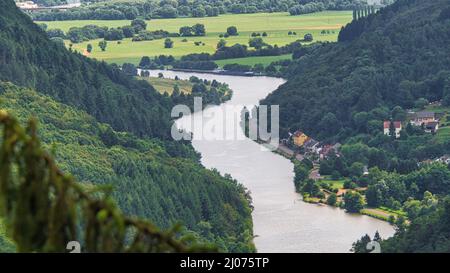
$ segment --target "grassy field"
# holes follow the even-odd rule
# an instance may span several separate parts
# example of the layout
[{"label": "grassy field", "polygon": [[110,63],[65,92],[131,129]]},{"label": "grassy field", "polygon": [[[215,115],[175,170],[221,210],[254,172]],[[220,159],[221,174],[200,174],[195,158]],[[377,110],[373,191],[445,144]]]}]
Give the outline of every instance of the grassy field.
[{"label": "grassy field", "polygon": [[164,78],[152,77],[138,77],[139,79],[143,79],[149,82],[156,90],[162,94],[167,93],[170,95],[173,93],[174,86],[177,85],[182,93],[188,94],[192,92],[192,88],[193,84],[191,82],[184,80],[177,80]]},{"label": "grassy field", "polygon": [[443,127],[439,129],[436,135],[436,139],[437,141],[442,143],[448,141],[450,138],[450,127]]},{"label": "grassy field", "polygon": [[[352,20],[352,11],[326,11],[317,13],[298,16],[291,16],[287,13],[268,13],[223,15],[218,17],[194,18],[159,19],[148,21],[148,30],[155,30],[161,29],[172,32],[178,32],[181,26],[191,26],[197,23],[201,23],[205,25],[207,33],[206,37],[189,37],[187,42],[182,42],[183,38],[173,38],[174,48],[164,49],[164,40],[159,40],[139,42],[133,42],[129,39],[124,39],[120,45],[115,42],[109,42],[106,52],[101,52],[98,46],[99,40],[91,41],[73,45],[73,48],[81,52],[85,50],[88,42],[95,46],[91,56],[109,62],[121,63],[126,62],[137,63],[142,56],[172,55],[178,57],[191,53],[214,53],[219,39],[219,34],[224,33],[227,27],[233,25],[238,28],[239,36],[230,37],[226,39],[229,46],[238,43],[247,45],[253,32],[267,32],[268,37],[264,37],[264,41],[269,44],[281,46],[302,38],[307,33],[311,33],[316,41],[336,41],[340,28]],[[67,21],[45,22],[49,29],[60,28],[66,31],[71,27],[79,27],[90,24],[102,26],[115,27],[129,25],[130,21],[121,20],[107,21],[85,21]],[[331,34],[321,34],[321,30],[329,30]],[[200,41],[206,45],[198,46],[193,44]],[[288,35],[289,31],[297,32],[297,35]],[[253,62],[248,59],[243,62]]]},{"label": "grassy field", "polygon": [[229,59],[216,61],[217,64],[221,67],[222,67],[227,64],[232,64],[237,63],[243,65],[247,65],[254,66],[255,64],[259,64],[268,65],[273,62],[276,61],[288,59],[291,59],[291,54],[287,54],[289,55],[272,56],[252,57],[245,58]]},{"label": "grassy field", "polygon": [[320,183],[325,183],[329,185],[332,189],[343,189],[344,187],[345,182],[348,180],[344,179],[333,180],[330,176],[324,176],[323,179],[319,180]]}]

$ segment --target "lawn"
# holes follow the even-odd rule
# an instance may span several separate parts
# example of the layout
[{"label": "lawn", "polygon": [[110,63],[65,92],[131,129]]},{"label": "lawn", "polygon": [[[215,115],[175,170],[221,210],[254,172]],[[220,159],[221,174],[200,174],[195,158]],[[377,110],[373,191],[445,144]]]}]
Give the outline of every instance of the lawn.
[{"label": "lawn", "polygon": [[324,179],[319,180],[319,183],[325,183],[329,185],[332,189],[343,189],[346,181],[346,179],[334,180],[330,179],[329,177],[325,176]]},{"label": "lawn", "polygon": [[143,79],[149,82],[158,92],[162,94],[167,93],[170,95],[173,93],[174,86],[177,85],[182,93],[188,94],[192,92],[192,88],[193,84],[191,82],[184,80],[177,80],[164,78],[152,77],[138,77],[139,79]]},{"label": "lawn", "polygon": [[407,217],[407,215],[404,211],[400,210],[394,210],[384,207],[381,207],[377,208],[366,208],[361,210],[360,213],[364,214],[365,215],[373,217],[381,220],[388,221],[393,217],[396,219],[400,216]]},{"label": "lawn", "polygon": [[442,143],[448,141],[450,138],[450,127],[443,127],[439,129],[436,135],[436,139],[437,141]]},{"label": "lawn", "polygon": [[[214,53],[219,39],[219,34],[224,33],[227,27],[233,25],[238,28],[239,36],[230,37],[226,39],[229,46],[238,43],[247,45],[253,32],[267,32],[268,37],[264,37],[264,41],[269,44],[282,46],[302,38],[307,33],[311,33],[316,41],[336,41],[340,28],[352,20],[352,11],[326,11],[298,16],[291,16],[287,13],[228,14],[216,17],[194,18],[159,19],[148,21],[148,30],[155,30],[161,29],[172,32],[178,32],[181,26],[191,26],[197,23],[201,23],[205,25],[207,33],[206,37],[189,37],[187,42],[182,42],[183,38],[173,38],[174,48],[164,49],[164,40],[159,40],[139,42],[131,42],[131,39],[124,39],[120,45],[116,42],[109,42],[106,52],[102,52],[97,45],[99,40],[91,41],[73,45],[73,48],[81,52],[85,50],[88,43],[95,45],[91,57],[111,62],[121,63],[125,62],[138,63],[142,56],[172,55],[178,57],[192,53]],[[45,22],[49,29],[60,28],[66,31],[71,27],[79,27],[90,24],[102,26],[115,27],[129,25],[131,21],[121,20],[106,21],[80,20],[78,21],[67,21]],[[200,41],[206,45],[198,46],[193,44]],[[321,34],[321,30],[329,30],[329,34]],[[288,35],[289,31],[297,32],[297,35]]]},{"label": "lawn", "polygon": [[272,56],[252,57],[243,58],[229,59],[216,61],[217,64],[221,67],[222,67],[227,64],[233,64],[237,63],[237,64],[254,66],[255,64],[259,64],[268,65],[273,62],[281,60],[291,59],[292,58],[291,54],[287,54],[289,55]]}]

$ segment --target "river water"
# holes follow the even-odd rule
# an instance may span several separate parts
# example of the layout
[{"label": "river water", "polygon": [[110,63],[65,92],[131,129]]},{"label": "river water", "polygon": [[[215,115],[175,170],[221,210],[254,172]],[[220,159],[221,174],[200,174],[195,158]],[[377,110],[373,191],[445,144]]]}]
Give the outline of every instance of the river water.
[{"label": "river water", "polygon": [[[385,222],[367,216],[347,214],[344,210],[323,205],[309,204],[301,201],[301,196],[295,192],[293,165],[288,159],[266,150],[253,141],[243,137],[241,130],[236,130],[238,134],[234,140],[216,140],[194,133],[193,146],[202,156],[202,164],[207,168],[214,168],[223,174],[229,174],[250,190],[255,209],[252,214],[254,226],[255,242],[258,252],[312,252],[316,253],[337,252],[349,252],[352,243],[367,233],[372,236],[378,230],[383,238],[393,235],[394,231],[392,226]],[[231,106],[255,105],[285,81],[281,79],[268,77],[245,77],[205,74],[165,71],[151,71],[151,76],[155,76],[160,72],[167,78],[173,78],[177,76],[181,79],[188,79],[193,75],[203,79],[211,80],[215,79],[220,82],[227,83],[233,91],[233,98],[220,106],[212,106],[203,111],[182,118],[177,121],[177,127],[196,132],[203,127],[212,119],[220,132],[222,119],[212,118],[214,111],[227,109]],[[226,123],[233,123],[232,119],[227,119]],[[203,124],[199,121],[203,118]]]}]

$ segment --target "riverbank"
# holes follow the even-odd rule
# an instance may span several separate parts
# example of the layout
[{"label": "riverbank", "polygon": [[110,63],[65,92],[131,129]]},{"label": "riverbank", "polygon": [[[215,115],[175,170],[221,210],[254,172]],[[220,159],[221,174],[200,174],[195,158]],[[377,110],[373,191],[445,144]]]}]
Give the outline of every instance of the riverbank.
[{"label": "riverbank", "polygon": [[[328,180],[333,184],[329,190],[322,187],[319,188],[324,194],[324,198],[312,197],[300,191],[298,191],[302,196],[302,201],[311,204],[315,204],[323,206],[326,205],[335,208],[343,209],[343,195],[351,189],[344,189],[344,181],[336,181]],[[393,224],[399,216],[405,217],[406,215],[402,212],[396,211],[386,208],[364,208],[357,213],[351,213],[353,214],[364,215]],[[281,144],[275,149],[263,141],[255,141],[260,144],[267,147],[275,153],[280,155],[292,161],[294,165],[299,164],[305,159],[305,156],[294,151],[285,145]],[[316,181],[316,183],[327,180],[321,178],[320,174],[318,172],[318,166],[314,166],[310,172],[308,178]],[[334,205],[330,205],[327,201],[329,196],[334,193],[336,196],[337,200]],[[357,188],[356,191],[364,191],[364,188]],[[337,190],[337,192],[333,192],[332,190]]]},{"label": "riverbank", "polygon": [[[220,131],[229,128],[236,128],[235,133],[236,138],[231,140],[209,139],[204,138],[201,133],[193,134],[192,144],[197,152],[201,154],[201,163],[207,168],[215,169],[223,175],[228,174],[249,190],[251,196],[254,209],[252,213],[254,240],[258,252],[269,253],[338,253],[349,252],[353,243],[366,234],[374,234],[378,230],[383,238],[391,237],[395,232],[391,225],[373,218],[361,215],[353,215],[332,207],[314,205],[301,201],[302,197],[295,191],[294,180],[294,166],[292,161],[268,151],[256,142],[245,137],[240,129],[238,120],[229,118],[223,120],[214,115],[215,110],[225,114],[229,107],[257,105],[260,100],[284,83],[283,79],[268,77],[246,77],[166,71],[153,71],[152,74],[163,72],[165,77],[184,79],[186,80],[193,76],[205,79],[210,81],[214,80],[228,84],[233,91],[232,99],[220,105],[208,107],[202,112],[193,113],[176,121],[178,128],[200,132],[207,130],[214,124]],[[215,122],[211,123],[212,118]]]}]

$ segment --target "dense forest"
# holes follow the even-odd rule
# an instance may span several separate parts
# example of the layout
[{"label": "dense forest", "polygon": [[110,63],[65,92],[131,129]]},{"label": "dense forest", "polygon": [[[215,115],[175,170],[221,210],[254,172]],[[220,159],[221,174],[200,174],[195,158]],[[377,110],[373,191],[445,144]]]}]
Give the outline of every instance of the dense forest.
[{"label": "dense forest", "polygon": [[[125,19],[132,20],[139,17],[147,19],[164,18],[191,17],[210,17],[228,13],[236,14],[266,12],[285,12],[290,11],[291,15],[296,15],[324,10],[350,10],[367,4],[367,0],[267,0],[263,1],[257,0],[249,0],[245,1],[237,0],[226,0],[222,1],[210,0],[189,1],[187,0],[130,0],[121,2],[111,1],[105,1],[64,11],[58,11],[54,12],[50,11],[34,12],[30,14],[33,19],[45,21],[62,20],[121,20]],[[55,1],[53,0],[40,0],[43,1]]]},{"label": "dense forest", "polygon": [[123,72],[117,67],[98,62],[69,51],[49,39],[43,30],[17,9],[12,0],[0,2],[0,79],[1,107],[8,109],[23,121],[34,115],[41,124],[39,133],[47,147],[53,152],[63,169],[87,185],[111,184],[116,191],[111,192],[121,209],[128,214],[145,217],[166,228],[178,220],[201,238],[215,242],[224,251],[252,251],[252,228],[249,199],[244,189],[229,177],[223,177],[214,171],[205,170],[199,163],[199,157],[189,143],[174,142],[170,137],[171,121],[169,114],[173,102],[171,97],[160,95],[147,82],[137,80]]},{"label": "dense forest", "polygon": [[[294,131],[300,128],[316,138],[340,140],[359,134],[375,134],[370,124],[378,122],[376,127],[381,128],[380,122],[391,117],[390,112],[396,105],[404,109],[414,108],[416,100],[425,99],[432,102],[442,99],[447,95],[450,60],[448,55],[449,47],[449,29],[447,9],[450,4],[446,1],[429,1],[420,4],[410,1],[401,1],[365,18],[354,21],[343,29],[340,34],[340,42],[335,44],[325,44],[293,63],[288,71],[289,81],[264,100],[263,104],[279,104],[281,109],[281,125],[284,135],[289,131]],[[417,16],[418,20],[410,20],[411,16]],[[361,114],[365,116],[361,122],[358,118]],[[418,14],[428,14],[425,17]]]},{"label": "dense forest", "polygon": [[[113,200],[107,187],[80,184],[70,175],[61,170],[51,154],[46,151],[39,138],[36,119],[32,118],[24,126],[13,116],[5,110],[0,110],[0,126],[3,132],[0,153],[0,223],[0,236],[6,233],[9,236],[0,238],[0,251],[28,253],[54,252],[61,253],[72,245],[76,252],[97,253],[95,252],[108,253],[115,252],[119,253],[190,252],[215,252],[219,249],[211,243],[202,243],[190,234],[184,234],[179,224],[163,231],[147,220],[124,214]],[[14,86],[3,86],[6,91]],[[78,251],[76,245],[74,240],[78,241]]]},{"label": "dense forest", "polygon": [[[332,154],[320,161],[320,174],[338,178],[347,177],[346,189],[364,188],[365,199],[357,192],[344,196],[346,211],[357,212],[365,205],[372,208],[383,207],[405,213],[411,225],[407,224],[403,216],[396,219],[397,235],[383,242],[385,252],[419,252],[448,251],[448,202],[446,198],[450,193],[450,168],[443,162],[427,163],[450,153],[450,139],[437,137],[408,122],[408,110],[420,111],[433,102],[445,107],[449,107],[450,95],[450,46],[450,2],[445,0],[428,1],[410,0],[399,0],[394,4],[366,17],[356,19],[341,30],[338,43],[321,45],[291,63],[287,71],[288,82],[260,103],[268,105],[280,105],[280,126],[284,136],[299,129],[311,136],[326,143],[341,143],[338,153]],[[319,186],[307,178],[309,167],[300,165],[296,169],[296,185],[298,189],[311,195],[320,195]],[[383,134],[383,124],[386,120],[399,121],[405,125],[398,138]],[[361,246],[370,237],[364,237],[354,245],[354,251],[363,253]],[[369,168],[368,175],[363,175],[365,166]],[[356,206],[349,205],[356,199]]]}]

